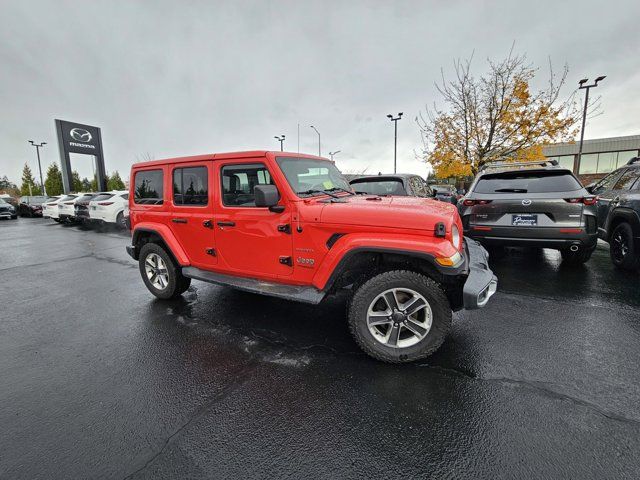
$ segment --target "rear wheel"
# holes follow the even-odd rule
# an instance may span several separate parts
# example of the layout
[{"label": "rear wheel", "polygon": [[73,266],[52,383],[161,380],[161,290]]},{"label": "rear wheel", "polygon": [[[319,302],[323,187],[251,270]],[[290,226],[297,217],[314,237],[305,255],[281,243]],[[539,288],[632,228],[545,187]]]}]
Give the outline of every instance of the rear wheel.
[{"label": "rear wheel", "polygon": [[442,344],[450,328],[452,313],[447,298],[438,284],[430,278],[414,272],[397,270],[383,273],[371,279],[358,288],[354,295],[349,308],[349,324],[352,335],[360,347],[369,355],[379,360],[392,363],[409,362],[425,358],[435,352]]},{"label": "rear wheel", "polygon": [[613,231],[610,242],[610,255],[612,262],[616,267],[627,270],[633,270],[640,267],[640,252],[638,252],[631,226],[627,223],[620,223]]},{"label": "rear wheel", "polygon": [[561,250],[561,255],[563,259],[563,262],[572,265],[578,265],[583,264],[588,261],[591,257],[594,249],[586,249],[580,246],[577,251],[572,251],[569,249]]},{"label": "rear wheel", "polygon": [[164,248],[159,245],[152,243],[146,243],[141,250],[139,258],[139,267],[142,278],[149,291],[157,297],[163,299],[167,299],[176,298],[186,291],[190,285],[191,279],[183,276],[179,268]]},{"label": "rear wheel", "polygon": [[123,212],[119,212],[116,218],[116,223],[117,227],[123,229],[127,229],[126,221]]}]

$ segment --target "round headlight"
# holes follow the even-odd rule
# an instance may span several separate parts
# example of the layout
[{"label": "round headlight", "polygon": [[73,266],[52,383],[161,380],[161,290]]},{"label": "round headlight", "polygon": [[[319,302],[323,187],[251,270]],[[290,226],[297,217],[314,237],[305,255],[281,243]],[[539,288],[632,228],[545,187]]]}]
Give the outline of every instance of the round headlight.
[{"label": "round headlight", "polygon": [[461,241],[460,238],[460,234],[457,225],[453,225],[452,230],[452,243],[454,247],[457,250],[459,250]]}]

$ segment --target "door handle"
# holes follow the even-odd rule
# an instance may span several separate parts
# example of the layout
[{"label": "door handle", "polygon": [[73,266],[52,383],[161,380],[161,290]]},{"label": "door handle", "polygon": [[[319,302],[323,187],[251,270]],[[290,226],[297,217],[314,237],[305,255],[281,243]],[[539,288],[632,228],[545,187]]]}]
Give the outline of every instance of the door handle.
[{"label": "door handle", "polygon": [[174,223],[180,223],[185,224],[187,223],[187,219],[183,218],[173,218],[172,221]]},{"label": "door handle", "polygon": [[217,222],[217,225],[221,227],[233,227],[235,226],[235,222],[231,221],[221,221]]}]

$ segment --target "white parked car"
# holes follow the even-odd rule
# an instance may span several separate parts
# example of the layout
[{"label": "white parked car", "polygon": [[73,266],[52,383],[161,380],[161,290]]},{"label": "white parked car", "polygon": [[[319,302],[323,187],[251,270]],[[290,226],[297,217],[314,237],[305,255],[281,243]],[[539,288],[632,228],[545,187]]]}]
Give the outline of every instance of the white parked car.
[{"label": "white parked car", "polygon": [[58,217],[58,201],[66,195],[59,195],[50,198],[44,203],[42,205],[42,210],[43,218],[52,218],[57,221]]},{"label": "white parked car", "polygon": [[128,211],[128,207],[129,191],[113,191],[111,192],[103,192],[89,202],[89,216],[92,221],[117,224],[120,228],[127,228],[126,224],[125,209]]},{"label": "white parked car", "polygon": [[78,193],[76,194],[70,194],[65,196],[58,201],[58,217],[60,222],[75,222],[75,203],[77,199],[81,197],[84,193]]}]

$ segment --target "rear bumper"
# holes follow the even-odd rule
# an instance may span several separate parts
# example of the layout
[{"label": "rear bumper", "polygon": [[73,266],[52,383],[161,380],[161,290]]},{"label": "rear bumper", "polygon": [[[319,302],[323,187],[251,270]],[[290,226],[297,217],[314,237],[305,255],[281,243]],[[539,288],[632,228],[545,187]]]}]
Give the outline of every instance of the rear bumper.
[{"label": "rear bumper", "polygon": [[484,307],[495,293],[497,289],[497,278],[490,269],[488,263],[488,253],[479,243],[469,238],[465,238],[465,251],[469,272],[463,288],[463,304],[465,309],[476,309]]},{"label": "rear bumper", "polygon": [[590,249],[596,247],[598,236],[597,232],[589,233],[583,228],[553,228],[543,227],[539,228],[533,227],[493,227],[478,225],[471,225],[465,234],[485,245],[500,246],[526,246],[561,249],[576,245]]}]

